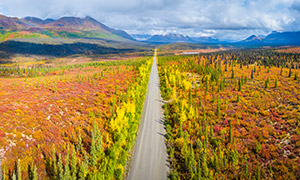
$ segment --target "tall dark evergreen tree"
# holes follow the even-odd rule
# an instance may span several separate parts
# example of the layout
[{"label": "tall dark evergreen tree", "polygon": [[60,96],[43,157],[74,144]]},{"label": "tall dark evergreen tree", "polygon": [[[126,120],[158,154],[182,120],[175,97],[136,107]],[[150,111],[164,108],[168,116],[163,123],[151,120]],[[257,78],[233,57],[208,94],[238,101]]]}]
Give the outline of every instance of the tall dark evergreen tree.
[{"label": "tall dark evergreen tree", "polygon": [[63,166],[62,161],[61,154],[59,153],[57,165],[57,179],[61,180],[61,178],[62,180],[64,176],[63,175],[64,171],[63,173]]},{"label": "tall dark evergreen tree", "polygon": [[64,174],[63,180],[71,180],[71,176],[69,162],[69,147],[68,145],[67,152],[68,150],[67,155],[65,159],[65,163]]},{"label": "tall dark evergreen tree", "polygon": [[83,149],[82,145],[82,141],[81,130],[79,130],[78,135],[78,142],[76,147],[78,151],[82,151],[82,147]]},{"label": "tall dark evergreen tree", "polygon": [[71,169],[72,179],[76,179],[77,169],[77,158],[75,148],[76,147],[72,146],[72,152],[71,165]]}]

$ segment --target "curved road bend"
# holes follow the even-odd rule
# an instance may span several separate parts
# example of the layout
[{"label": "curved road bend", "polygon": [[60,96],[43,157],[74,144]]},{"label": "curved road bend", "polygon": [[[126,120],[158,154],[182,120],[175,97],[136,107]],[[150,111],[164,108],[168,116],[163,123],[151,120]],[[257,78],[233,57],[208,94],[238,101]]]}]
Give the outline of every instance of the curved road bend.
[{"label": "curved road bend", "polygon": [[160,92],[159,83],[159,79],[157,67],[156,62],[156,51],[155,49],[154,59],[149,80],[148,86],[147,93],[144,105],[143,114],[138,134],[134,152],[128,177],[128,180],[166,180],[169,168],[168,165],[168,158],[164,135],[166,134],[164,127],[163,121],[162,100]]}]

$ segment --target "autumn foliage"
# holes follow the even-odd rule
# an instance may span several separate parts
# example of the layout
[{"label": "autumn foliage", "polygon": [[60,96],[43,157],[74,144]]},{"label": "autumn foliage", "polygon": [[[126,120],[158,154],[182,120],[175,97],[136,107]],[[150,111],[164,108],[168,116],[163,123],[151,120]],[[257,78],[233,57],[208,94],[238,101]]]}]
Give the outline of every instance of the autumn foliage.
[{"label": "autumn foliage", "polygon": [[170,103],[164,104],[167,135],[166,135],[170,164],[169,179],[300,179],[300,123],[300,90],[298,74],[300,73],[299,66],[300,54],[290,54],[274,52],[269,50],[241,50],[239,51],[229,51],[188,56],[170,56],[158,57],[158,60],[162,97]]},{"label": "autumn foliage", "polygon": [[0,86],[0,158],[2,162],[5,179],[10,179],[16,176],[32,179],[121,179],[124,173],[129,150],[132,146],[137,132],[152,63],[152,59],[142,58],[138,59],[103,62],[99,62],[58,67],[29,69],[9,68],[0,68],[1,77]]}]

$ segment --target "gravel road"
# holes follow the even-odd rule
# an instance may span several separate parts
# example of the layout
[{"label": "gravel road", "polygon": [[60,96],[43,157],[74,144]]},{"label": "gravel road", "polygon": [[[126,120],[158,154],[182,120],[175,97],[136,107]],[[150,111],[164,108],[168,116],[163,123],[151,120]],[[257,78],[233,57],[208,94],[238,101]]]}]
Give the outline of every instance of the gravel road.
[{"label": "gravel road", "polygon": [[169,168],[167,159],[168,157],[164,137],[166,133],[164,128],[163,119],[162,100],[160,92],[159,83],[159,79],[157,67],[156,62],[156,51],[155,51],[153,64],[149,80],[147,93],[144,105],[143,113],[141,121],[140,127],[134,152],[128,177],[128,180],[166,180]]}]

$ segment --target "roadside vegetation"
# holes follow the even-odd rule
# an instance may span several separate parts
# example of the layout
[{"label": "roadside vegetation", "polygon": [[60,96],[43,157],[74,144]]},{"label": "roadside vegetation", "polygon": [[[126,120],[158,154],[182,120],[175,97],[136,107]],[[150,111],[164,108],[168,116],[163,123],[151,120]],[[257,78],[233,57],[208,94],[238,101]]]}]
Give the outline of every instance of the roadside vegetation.
[{"label": "roadside vegetation", "polygon": [[218,52],[189,56],[166,56],[158,57],[158,62],[162,96],[168,103],[164,105],[165,115],[165,123],[167,132],[166,139],[170,163],[169,179],[300,179],[300,94],[299,63],[300,55],[293,53],[282,53],[269,50],[257,50],[242,50]]},{"label": "roadside vegetation", "polygon": [[149,76],[153,59],[149,57],[128,60],[96,62],[55,67],[27,68],[14,68],[4,67],[0,68],[0,108],[0,158],[3,162],[1,167],[4,179],[121,179],[124,173],[129,151],[132,147],[137,133]]}]

